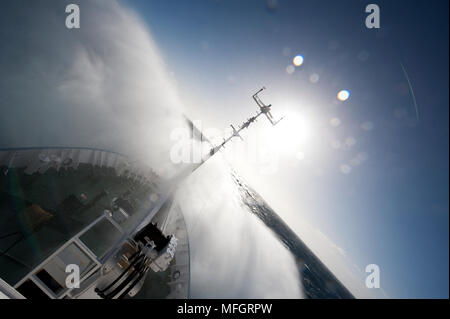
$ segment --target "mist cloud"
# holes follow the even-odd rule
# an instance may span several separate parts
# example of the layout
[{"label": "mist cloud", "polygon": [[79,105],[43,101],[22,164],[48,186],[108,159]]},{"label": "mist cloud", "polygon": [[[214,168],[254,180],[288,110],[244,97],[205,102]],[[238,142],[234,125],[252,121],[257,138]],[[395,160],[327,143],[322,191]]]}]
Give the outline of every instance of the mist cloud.
[{"label": "mist cloud", "polygon": [[65,28],[65,11],[66,1],[19,1],[9,2],[0,15],[0,39],[2,46],[0,53],[0,106],[2,114],[0,122],[0,147],[45,146],[75,146],[96,147],[116,151],[143,159],[154,166],[166,164],[169,160],[170,130],[181,125],[182,105],[177,95],[175,83],[169,74],[154,42],[145,25],[135,13],[116,2],[117,1],[78,1],[81,11],[81,29],[69,29]]},{"label": "mist cloud", "polygon": [[178,200],[182,203],[190,238],[191,254],[191,296],[195,298],[298,298],[302,297],[300,289],[300,280],[293,256],[257,217],[250,214],[241,204],[241,198],[231,176],[230,171],[219,155],[207,163],[188,179],[177,193]]}]

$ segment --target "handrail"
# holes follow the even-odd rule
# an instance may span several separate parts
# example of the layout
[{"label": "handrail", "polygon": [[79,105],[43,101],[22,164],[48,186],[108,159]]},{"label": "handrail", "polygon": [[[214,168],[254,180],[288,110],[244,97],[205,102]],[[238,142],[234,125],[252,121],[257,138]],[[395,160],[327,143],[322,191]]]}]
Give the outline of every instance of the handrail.
[{"label": "handrail", "polygon": [[0,299],[2,299],[1,296],[2,293],[6,298],[11,299],[26,299],[23,295],[18,292],[18,291],[3,280],[0,277]]},{"label": "handrail", "polygon": [[[58,254],[67,247],[73,243],[77,243],[80,239],[79,238],[94,226],[102,220],[108,217],[109,212],[105,211],[103,214],[98,217],[92,222],[66,242],[62,245],[48,257],[35,267],[26,275],[14,285],[14,288],[17,288],[28,279],[33,276],[37,269],[41,268],[47,264],[52,258]],[[94,254],[92,252],[88,252],[88,257],[92,258]],[[94,261],[98,264],[101,264],[97,257]],[[85,251],[84,246],[79,248]]]}]

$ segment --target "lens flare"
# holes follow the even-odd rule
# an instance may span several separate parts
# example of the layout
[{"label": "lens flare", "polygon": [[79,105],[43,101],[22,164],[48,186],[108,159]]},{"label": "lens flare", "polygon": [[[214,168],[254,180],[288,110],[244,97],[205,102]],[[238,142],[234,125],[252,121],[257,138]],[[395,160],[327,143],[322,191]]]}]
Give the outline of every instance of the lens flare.
[{"label": "lens flare", "polygon": [[291,65],[288,65],[286,68],[286,72],[290,75],[294,73],[295,69],[295,67]]},{"label": "lens flare", "polygon": [[334,127],[338,127],[341,123],[341,120],[338,118],[332,118],[330,121],[330,125]]},{"label": "lens flare", "polygon": [[313,84],[317,83],[319,81],[320,77],[317,73],[312,73],[310,76],[309,81]]},{"label": "lens flare", "polygon": [[304,59],[302,55],[298,55],[293,58],[293,64],[297,67],[301,66],[303,63]]},{"label": "lens flare", "polygon": [[350,91],[348,90],[342,90],[338,92],[337,97],[340,101],[347,101],[345,100],[349,99],[350,95]]},{"label": "lens flare", "polygon": [[351,172],[352,168],[352,167],[346,164],[344,164],[340,166],[340,171],[344,174],[349,174]]}]

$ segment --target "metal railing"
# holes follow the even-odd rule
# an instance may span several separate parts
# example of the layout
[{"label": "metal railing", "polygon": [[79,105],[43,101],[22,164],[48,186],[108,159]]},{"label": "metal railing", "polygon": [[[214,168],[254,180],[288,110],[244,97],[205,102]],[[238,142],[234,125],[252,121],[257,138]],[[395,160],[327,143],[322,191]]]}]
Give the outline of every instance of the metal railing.
[{"label": "metal railing", "polygon": [[40,280],[36,274],[50,262],[54,258],[65,249],[71,245],[74,244],[85,254],[94,265],[90,270],[81,276],[79,282],[80,284],[88,278],[103,266],[103,261],[79,238],[82,236],[96,225],[105,220],[109,221],[120,233],[123,233],[122,228],[113,220],[109,211],[105,210],[103,214],[96,219],[75,235],[61,246],[13,286],[17,289],[28,280],[30,280],[44,292],[48,296],[53,299],[61,299],[68,295],[74,288],[65,288],[62,293],[58,294],[54,292],[44,283]]}]

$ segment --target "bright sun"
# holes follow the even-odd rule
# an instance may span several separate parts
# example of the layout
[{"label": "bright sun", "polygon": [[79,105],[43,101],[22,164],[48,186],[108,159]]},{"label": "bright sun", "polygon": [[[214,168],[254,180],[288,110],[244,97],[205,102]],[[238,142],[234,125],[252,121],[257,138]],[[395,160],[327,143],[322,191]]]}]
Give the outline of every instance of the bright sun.
[{"label": "bright sun", "polygon": [[307,156],[307,153],[313,145],[314,135],[314,125],[312,117],[309,114],[291,111],[292,112],[285,113],[285,118],[278,124],[268,132],[270,142],[274,149],[282,155],[296,157],[300,160]]}]

